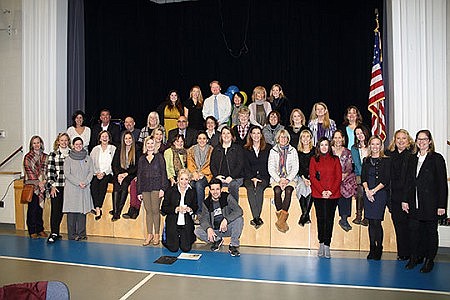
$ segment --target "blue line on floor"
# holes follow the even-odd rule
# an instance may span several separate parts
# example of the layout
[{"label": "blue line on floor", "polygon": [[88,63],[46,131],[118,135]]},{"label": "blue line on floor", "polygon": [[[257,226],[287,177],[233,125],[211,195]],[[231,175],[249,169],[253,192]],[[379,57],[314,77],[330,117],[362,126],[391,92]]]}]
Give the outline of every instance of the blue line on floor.
[{"label": "blue line on floor", "polygon": [[45,239],[38,239],[34,240],[24,237],[0,235],[0,255],[5,256],[90,265],[93,265],[156,272],[214,277],[285,282],[372,287],[450,292],[449,280],[450,276],[450,263],[442,262],[437,262],[433,271],[427,274],[419,273],[420,265],[413,270],[406,270],[403,266],[407,263],[391,260],[369,261],[365,259],[347,258],[320,259],[316,257],[306,256],[251,254],[241,253],[241,257],[231,257],[228,253],[197,250],[192,252],[203,254],[199,261],[179,260],[171,265],[165,265],[152,263],[161,256],[178,256],[179,253],[172,253],[161,247],[147,247],[87,242],[80,242],[63,240],[51,245],[47,244]]}]

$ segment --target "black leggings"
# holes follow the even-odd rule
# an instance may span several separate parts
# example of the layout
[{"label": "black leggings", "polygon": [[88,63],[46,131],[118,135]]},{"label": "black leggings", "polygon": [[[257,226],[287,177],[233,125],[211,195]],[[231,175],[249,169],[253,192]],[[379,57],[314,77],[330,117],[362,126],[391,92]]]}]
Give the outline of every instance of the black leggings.
[{"label": "black leggings", "polygon": [[382,220],[369,219],[369,226],[368,226],[370,245],[373,246],[382,246],[383,240],[383,234],[384,236],[383,228],[381,224]]},{"label": "black leggings", "polygon": [[273,188],[274,190],[274,198],[275,206],[277,211],[283,210],[288,211],[290,206],[292,194],[294,189],[292,186],[286,186],[285,189],[285,196],[283,201],[281,197],[282,191],[281,187],[277,185]]}]

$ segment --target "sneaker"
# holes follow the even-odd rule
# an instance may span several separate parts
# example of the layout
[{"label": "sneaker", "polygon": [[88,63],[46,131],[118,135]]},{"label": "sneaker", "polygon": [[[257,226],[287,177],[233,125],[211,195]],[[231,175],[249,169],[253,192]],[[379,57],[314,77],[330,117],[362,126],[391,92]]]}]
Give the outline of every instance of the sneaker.
[{"label": "sneaker", "polygon": [[238,257],[240,256],[240,252],[238,251],[237,247],[230,245],[229,248],[229,252],[232,257]]},{"label": "sneaker", "polygon": [[52,244],[56,242],[57,239],[58,241],[58,235],[54,233],[53,233],[48,237],[47,242],[48,244]]},{"label": "sneaker", "polygon": [[264,223],[262,219],[259,217],[256,219],[256,224],[255,229],[257,229],[261,227]]},{"label": "sneaker", "polygon": [[212,243],[211,247],[211,251],[215,251],[214,252],[218,251],[223,243],[223,239],[221,237],[220,239]]},{"label": "sneaker", "polygon": [[324,245],[324,257],[328,259],[332,258],[331,257],[330,246]]},{"label": "sneaker", "polygon": [[320,243],[319,246],[318,252],[317,256],[320,257],[324,257],[324,243]]}]

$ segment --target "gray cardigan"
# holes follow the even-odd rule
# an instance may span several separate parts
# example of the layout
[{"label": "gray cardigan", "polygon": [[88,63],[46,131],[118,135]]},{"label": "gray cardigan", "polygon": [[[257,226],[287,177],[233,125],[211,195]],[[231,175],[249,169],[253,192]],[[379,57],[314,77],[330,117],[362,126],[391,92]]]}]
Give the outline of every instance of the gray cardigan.
[{"label": "gray cardigan", "polygon": [[[85,214],[89,212],[94,208],[90,190],[90,183],[93,177],[94,171],[93,163],[91,157],[87,155],[85,159],[81,160],[73,160],[70,156],[65,159],[64,165],[65,183],[64,194],[63,213],[83,213]],[[83,182],[88,185],[83,189],[78,185]]]}]

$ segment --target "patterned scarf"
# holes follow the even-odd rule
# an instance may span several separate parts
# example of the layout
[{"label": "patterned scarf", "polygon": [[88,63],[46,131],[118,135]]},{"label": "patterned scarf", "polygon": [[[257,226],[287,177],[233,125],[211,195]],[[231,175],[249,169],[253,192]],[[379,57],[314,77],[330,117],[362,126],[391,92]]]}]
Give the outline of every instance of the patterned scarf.
[{"label": "patterned scarf", "polygon": [[31,173],[25,172],[25,184],[34,184],[34,193],[39,196],[39,202],[42,208],[45,197],[45,191],[41,193],[39,186],[39,181],[46,180],[47,159],[47,155],[41,151],[38,153],[32,151],[25,157],[26,161],[25,164],[31,171]]},{"label": "patterned scarf", "polygon": [[289,144],[285,146],[279,146],[279,153],[280,157],[279,162],[279,171],[280,177],[285,178],[287,175],[286,165],[287,155],[289,147]]},{"label": "patterned scarf", "polygon": [[187,161],[186,148],[178,149],[173,146],[171,146],[172,151],[173,155],[173,163],[175,172],[175,176],[177,176],[179,170],[183,169],[186,167]]}]

